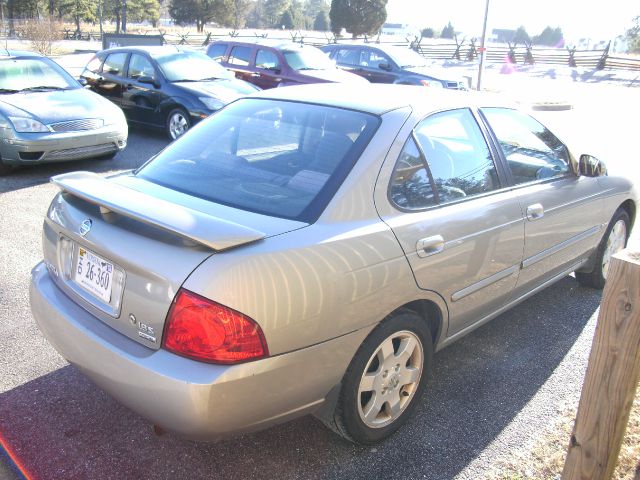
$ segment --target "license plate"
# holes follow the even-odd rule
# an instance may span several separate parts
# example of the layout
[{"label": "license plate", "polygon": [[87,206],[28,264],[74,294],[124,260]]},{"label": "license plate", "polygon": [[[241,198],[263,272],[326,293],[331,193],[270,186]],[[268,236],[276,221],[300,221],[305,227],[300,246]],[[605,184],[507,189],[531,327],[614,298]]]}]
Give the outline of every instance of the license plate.
[{"label": "license plate", "polygon": [[112,263],[87,250],[83,247],[79,247],[74,272],[74,282],[104,302],[109,304],[112,296],[112,285],[114,268]]}]

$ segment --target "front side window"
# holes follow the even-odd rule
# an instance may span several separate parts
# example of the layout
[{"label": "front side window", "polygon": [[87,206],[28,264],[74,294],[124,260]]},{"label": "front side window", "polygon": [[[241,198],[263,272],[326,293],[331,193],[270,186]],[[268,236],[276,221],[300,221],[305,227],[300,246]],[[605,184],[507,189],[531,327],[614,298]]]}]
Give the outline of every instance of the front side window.
[{"label": "front side window", "polygon": [[155,71],[153,66],[149,60],[145,56],[138,54],[132,54],[130,59],[128,73],[128,77],[133,79],[137,79],[142,76],[153,78],[155,78]]},{"label": "front side window", "polygon": [[471,111],[467,109],[459,109],[439,113],[429,116],[418,125],[414,132],[427,163],[436,189],[437,201],[442,204],[458,200],[467,197],[482,194],[500,188],[497,172],[488,147],[480,129]]},{"label": "front side window", "polygon": [[241,66],[248,66],[250,62],[251,51],[251,47],[241,46],[234,46],[231,51],[228,62],[231,64]]},{"label": "front side window", "polygon": [[360,156],[379,124],[379,116],[326,106],[258,99],[245,99],[236,101],[201,123],[179,140],[171,144],[152,161],[141,168],[137,173],[142,178],[194,196],[237,208],[273,216],[308,222],[315,221]]},{"label": "front side window", "polygon": [[124,71],[124,67],[128,53],[124,52],[119,53],[113,53],[108,55],[103,66],[103,73],[107,73],[112,75],[123,76]]},{"label": "front side window", "polygon": [[499,142],[515,184],[521,184],[565,176],[569,171],[570,158],[568,148],[545,127],[530,116],[512,109],[500,108],[483,108],[482,112],[488,121]]},{"label": "front side window", "polygon": [[359,50],[355,49],[338,49],[335,59],[337,63],[343,65],[358,66],[360,61],[359,56]]},{"label": "front side window", "polygon": [[270,70],[275,70],[280,69],[280,67],[277,56],[272,52],[268,50],[259,49],[256,56],[256,67],[261,69]]},{"label": "front side window", "polygon": [[208,56],[219,62],[222,61],[222,60],[227,49],[227,44],[215,44],[210,47],[210,48],[208,52]]},{"label": "front side window", "polygon": [[380,53],[373,50],[363,51],[361,58],[361,66],[367,66],[373,68],[379,69],[379,64],[384,64],[391,65],[390,59],[386,56]]}]

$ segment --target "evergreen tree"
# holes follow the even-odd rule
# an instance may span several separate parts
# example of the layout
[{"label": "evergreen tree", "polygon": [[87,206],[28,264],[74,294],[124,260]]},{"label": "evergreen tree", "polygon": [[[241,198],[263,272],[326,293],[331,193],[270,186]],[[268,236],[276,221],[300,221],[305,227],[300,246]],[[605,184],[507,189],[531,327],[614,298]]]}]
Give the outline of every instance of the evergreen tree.
[{"label": "evergreen tree", "polygon": [[556,47],[560,47],[564,46],[564,41],[562,32],[560,27],[552,28],[548,25],[541,33],[540,35],[534,36],[533,40],[533,44],[540,45]]},{"label": "evergreen tree", "polygon": [[448,22],[448,23],[443,29],[441,33],[441,38],[449,39],[453,39],[455,35],[455,31],[453,26],[452,26],[451,22]]},{"label": "evergreen tree", "polygon": [[330,12],[331,28],[334,33],[339,33],[344,27],[354,38],[366,34],[374,34],[378,32],[384,23],[387,17],[386,8],[387,0],[332,0]]},{"label": "evergreen tree", "polygon": [[318,31],[329,31],[329,19],[327,13],[324,11],[320,11],[316,16],[313,26],[313,30]]},{"label": "evergreen tree", "polygon": [[526,30],[524,26],[521,26],[516,30],[513,41],[520,44],[525,44],[531,42],[531,39]]},{"label": "evergreen tree", "polygon": [[179,24],[184,24],[195,23],[198,33],[203,32],[205,23],[214,21],[221,25],[229,25],[233,23],[232,15],[233,11],[232,0],[171,0],[169,11],[172,18]]},{"label": "evergreen tree", "polygon": [[435,36],[435,32],[433,28],[427,27],[429,28],[424,28],[421,33],[422,37],[427,38],[434,38]]},{"label": "evergreen tree", "polygon": [[76,32],[80,33],[80,22],[85,21],[94,21],[96,17],[95,16],[97,9],[97,4],[96,0],[63,0],[60,4],[60,12],[69,17],[72,18],[76,26]]},{"label": "evergreen tree", "polygon": [[285,29],[290,30],[294,29],[294,23],[292,14],[290,9],[286,10],[282,16],[281,20],[281,24]]},{"label": "evergreen tree", "polygon": [[640,16],[636,16],[633,20],[634,24],[626,33],[626,37],[628,44],[628,48],[630,52],[636,53],[640,53]]}]

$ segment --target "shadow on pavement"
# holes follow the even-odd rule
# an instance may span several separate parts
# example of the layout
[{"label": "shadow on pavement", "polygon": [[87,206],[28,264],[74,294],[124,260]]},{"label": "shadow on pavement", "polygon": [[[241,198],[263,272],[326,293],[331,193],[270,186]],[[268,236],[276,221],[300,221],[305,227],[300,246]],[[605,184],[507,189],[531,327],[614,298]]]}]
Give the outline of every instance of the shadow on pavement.
[{"label": "shadow on pavement", "polygon": [[0,395],[0,429],[14,450],[36,479],[95,478],[148,478],[293,479],[330,478],[341,479],[414,478],[450,479],[462,470],[501,432],[536,393],[568,352],[599,304],[601,293],[579,287],[573,277],[568,277],[474,332],[436,355],[434,377],[414,416],[400,432],[382,444],[372,447],[360,447],[344,442],[310,416],[269,430],[212,444],[197,444],[170,435],[154,436],[150,424],[111,399],[82,376],[75,368],[68,366]]},{"label": "shadow on pavement", "polygon": [[169,143],[164,134],[154,130],[130,127],[129,133],[128,146],[113,159],[109,160],[84,160],[54,163],[21,167],[15,169],[7,175],[0,177],[0,194],[47,183],[52,176],[75,171],[83,170],[101,173],[133,169],[141,165],[152,156],[158,152]]}]

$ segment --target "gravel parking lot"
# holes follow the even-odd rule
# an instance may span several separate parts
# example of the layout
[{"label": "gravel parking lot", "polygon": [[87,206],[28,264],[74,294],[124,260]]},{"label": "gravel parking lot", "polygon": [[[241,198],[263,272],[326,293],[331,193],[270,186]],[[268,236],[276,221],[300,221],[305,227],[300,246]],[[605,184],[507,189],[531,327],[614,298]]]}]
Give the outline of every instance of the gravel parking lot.
[{"label": "gravel parking lot", "polygon": [[[111,399],[68,364],[48,345],[35,326],[28,304],[29,271],[41,258],[40,224],[56,188],[47,182],[50,176],[67,171],[84,169],[106,174],[138,166],[167,144],[162,135],[133,129],[127,149],[111,161],[89,161],[18,170],[0,181],[0,305],[0,432],[35,479],[124,478],[201,478],[358,479],[381,478],[476,479],[515,449],[524,449],[552,425],[558,411],[578,400],[601,293],[580,287],[572,276],[566,278],[436,355],[434,378],[409,425],[387,441],[375,447],[358,447],[342,441],[310,416],[266,431],[213,444],[197,444],[169,435],[155,436],[150,424]],[[635,122],[626,119],[640,111],[640,91],[607,86],[588,98],[576,93],[574,110],[541,114],[563,137],[579,140],[586,150],[608,160],[610,170],[640,179],[634,136]]]}]

